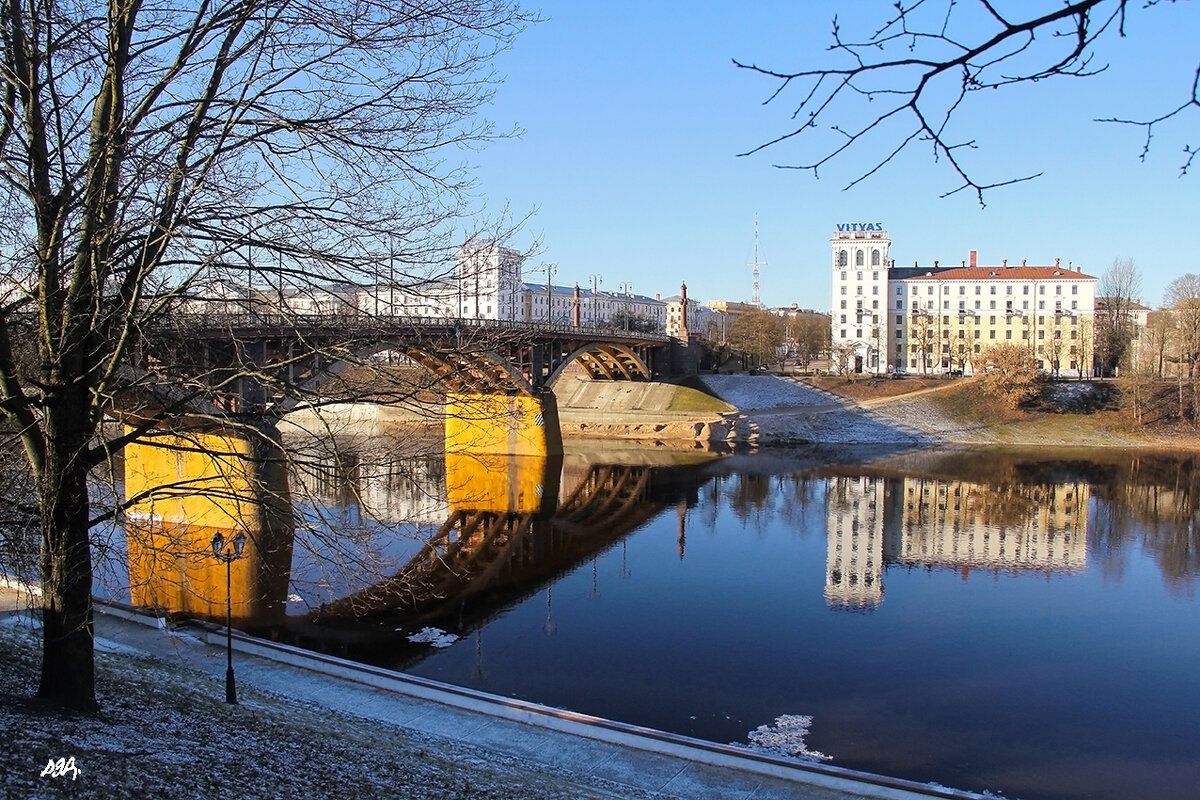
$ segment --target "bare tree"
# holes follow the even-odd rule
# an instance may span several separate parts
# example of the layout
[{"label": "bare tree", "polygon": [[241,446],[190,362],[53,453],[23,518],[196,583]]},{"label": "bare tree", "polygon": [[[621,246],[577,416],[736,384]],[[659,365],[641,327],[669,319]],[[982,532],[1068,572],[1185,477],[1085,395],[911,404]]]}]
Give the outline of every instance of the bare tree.
[{"label": "bare tree", "polygon": [[1177,278],[1168,285],[1165,296],[1165,304],[1171,309],[1177,325],[1179,372],[1180,417],[1183,417],[1183,369],[1186,361],[1189,378],[1192,384],[1192,414],[1194,422],[1200,424],[1200,370],[1200,275],[1189,273]]},{"label": "bare tree", "polygon": [[1134,318],[1134,309],[1141,292],[1141,275],[1131,259],[1115,259],[1109,269],[1102,275],[1097,288],[1095,319],[1095,348],[1101,376],[1114,373],[1124,361],[1130,345],[1137,333]]},{"label": "bare tree", "polygon": [[88,472],[156,423],[149,418],[129,432],[103,438],[101,420],[128,386],[128,368],[142,336],[179,309],[201,284],[243,277],[247,299],[274,296],[260,290],[338,282],[377,283],[385,264],[400,262],[416,274],[445,261],[444,238],[462,208],[467,176],[457,165],[459,148],[488,140],[496,133],[474,116],[494,85],[487,65],[527,21],[510,0],[446,0],[437,4],[366,4],[336,0],[296,3],[285,0],[224,0],[192,6],[119,0],[65,4],[12,1],[0,13],[3,103],[0,119],[0,183],[6,216],[0,315],[0,404],[22,444],[34,480],[41,535],[40,577],[43,591],[44,653],[39,696],[71,707],[94,708],[90,530],[95,518],[88,495]]},{"label": "bare tree", "polygon": [[[847,34],[837,17],[833,21],[830,65],[794,70],[778,70],[734,60],[736,65],[775,79],[779,84],[766,102],[780,101],[795,84],[800,94],[791,114],[793,128],[742,155],[799,139],[811,145],[814,155],[806,162],[778,166],[820,174],[819,170],[860,143],[879,136],[891,137],[892,144],[845,188],[850,188],[874,174],[912,144],[929,147],[935,161],[945,161],[960,183],[942,196],[972,190],[982,206],[986,190],[1034,179],[1042,173],[987,179],[977,178],[965,155],[978,146],[972,138],[959,138],[952,121],[967,108],[973,93],[1055,78],[1087,78],[1105,70],[1095,55],[1113,36],[1125,36],[1125,24],[1131,8],[1127,0],[1071,0],[1018,5],[1015,9],[1001,8],[991,0],[928,2],[924,0],[900,0],[869,35]],[[1189,92],[1176,107],[1148,120],[1110,119],[1101,121],[1135,125],[1145,129],[1144,158],[1153,134],[1168,121],[1200,108],[1200,65]],[[1191,165],[1197,148],[1185,145],[1184,174]],[[844,121],[862,109],[861,121],[849,126]],[[1149,0],[1138,9],[1164,5],[1156,0]],[[828,127],[834,135],[826,138],[821,129]]]}]

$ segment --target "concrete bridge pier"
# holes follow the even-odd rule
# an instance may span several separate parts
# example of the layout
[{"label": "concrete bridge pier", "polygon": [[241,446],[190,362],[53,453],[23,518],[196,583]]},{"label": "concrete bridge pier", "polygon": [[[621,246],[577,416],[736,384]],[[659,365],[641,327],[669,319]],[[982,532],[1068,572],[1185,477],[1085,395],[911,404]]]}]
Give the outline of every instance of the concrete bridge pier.
[{"label": "concrete bridge pier", "polygon": [[445,452],[450,453],[476,453],[547,457],[563,455],[563,443],[555,394],[547,390],[539,390],[532,394],[516,393],[500,394],[464,391],[447,393],[445,407]]}]

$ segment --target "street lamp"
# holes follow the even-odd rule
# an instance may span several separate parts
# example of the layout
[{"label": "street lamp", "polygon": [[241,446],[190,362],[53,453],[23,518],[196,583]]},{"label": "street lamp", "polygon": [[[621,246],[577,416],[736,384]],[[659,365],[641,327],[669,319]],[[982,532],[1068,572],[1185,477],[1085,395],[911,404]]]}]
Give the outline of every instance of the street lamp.
[{"label": "street lamp", "polygon": [[592,327],[594,331],[598,326],[598,289],[602,282],[602,277],[597,274],[591,275],[592,287]]},{"label": "street lamp", "polygon": [[227,660],[226,683],[226,703],[231,704],[238,704],[232,658],[231,603],[231,563],[242,556],[246,539],[245,533],[239,531],[231,540],[232,550],[227,549],[225,537],[219,532],[214,534],[211,542],[214,556],[225,563],[227,568]]}]

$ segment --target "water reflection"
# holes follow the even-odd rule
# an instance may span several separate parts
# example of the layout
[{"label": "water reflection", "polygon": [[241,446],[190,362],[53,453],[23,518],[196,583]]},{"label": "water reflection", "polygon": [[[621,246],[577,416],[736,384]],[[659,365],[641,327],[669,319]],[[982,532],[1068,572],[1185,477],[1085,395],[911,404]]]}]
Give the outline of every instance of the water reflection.
[{"label": "water reflection", "polygon": [[1087,483],[1027,484],[1014,483],[999,485],[921,476],[887,477],[868,475],[830,477],[827,496],[828,538],[825,596],[830,606],[869,610],[883,601],[885,564],[956,568],[966,578],[972,569],[999,570],[1078,571],[1087,565],[1087,511],[1090,492]]}]

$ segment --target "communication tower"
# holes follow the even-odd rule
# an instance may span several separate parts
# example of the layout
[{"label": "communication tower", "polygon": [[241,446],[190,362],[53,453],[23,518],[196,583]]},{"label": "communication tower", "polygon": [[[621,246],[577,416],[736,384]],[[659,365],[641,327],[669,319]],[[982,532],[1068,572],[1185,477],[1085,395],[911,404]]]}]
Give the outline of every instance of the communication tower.
[{"label": "communication tower", "polygon": [[748,264],[753,268],[752,274],[753,278],[752,285],[752,289],[751,304],[756,307],[761,307],[760,292],[760,285],[759,281],[760,273],[759,266],[767,266],[767,262],[759,260],[759,249],[758,216],[756,212],[755,216],[754,239],[754,260]]}]

